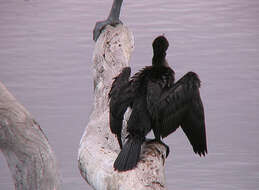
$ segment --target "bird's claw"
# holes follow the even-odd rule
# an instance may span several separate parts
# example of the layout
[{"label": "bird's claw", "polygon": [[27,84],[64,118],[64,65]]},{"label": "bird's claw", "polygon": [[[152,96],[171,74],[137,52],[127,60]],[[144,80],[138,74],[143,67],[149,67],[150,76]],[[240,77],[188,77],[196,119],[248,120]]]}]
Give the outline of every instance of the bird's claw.
[{"label": "bird's claw", "polygon": [[154,139],[146,139],[146,143],[150,143],[157,142],[165,146],[166,150],[166,158],[167,158],[170,152],[170,150],[169,146],[160,140]]},{"label": "bird's claw", "polygon": [[166,148],[166,158],[167,158],[170,152],[170,150],[169,146],[164,143],[161,141],[160,143],[164,145]]}]

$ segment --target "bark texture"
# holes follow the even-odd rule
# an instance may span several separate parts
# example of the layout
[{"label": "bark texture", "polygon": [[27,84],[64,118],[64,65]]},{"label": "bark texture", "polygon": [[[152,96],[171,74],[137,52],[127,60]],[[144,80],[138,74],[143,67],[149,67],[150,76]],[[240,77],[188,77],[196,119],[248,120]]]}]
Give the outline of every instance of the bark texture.
[{"label": "bark texture", "polygon": [[20,190],[56,190],[60,189],[60,180],[58,170],[57,171],[56,159],[46,137],[37,122],[32,117],[28,111],[16,100],[0,81],[0,150],[2,151],[12,175],[15,185],[15,189]]},{"label": "bark texture", "polygon": [[[119,74],[123,67],[129,66],[129,60],[134,47],[134,41],[133,36],[126,26],[120,25],[115,26],[117,27],[107,26],[101,34],[96,43],[93,58],[94,82],[94,95],[93,110],[90,116],[89,122],[81,139],[78,156],[78,165],[82,176],[95,190],[131,190],[166,189],[165,185],[164,166],[166,151],[164,146],[158,143],[146,144],[142,145],[141,160],[135,169],[125,172],[118,172],[113,170],[113,164],[120,150],[118,143],[114,135],[110,132],[109,121],[108,95],[114,77]],[[124,118],[124,138],[126,134],[125,128],[130,111],[129,109]]]}]

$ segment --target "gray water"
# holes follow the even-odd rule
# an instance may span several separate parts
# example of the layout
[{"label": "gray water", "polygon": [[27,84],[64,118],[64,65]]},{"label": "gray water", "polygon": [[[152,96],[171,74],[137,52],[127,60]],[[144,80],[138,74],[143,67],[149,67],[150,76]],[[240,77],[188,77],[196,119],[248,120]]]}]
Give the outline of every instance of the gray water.
[{"label": "gray water", "polygon": [[[153,39],[164,32],[171,45],[168,51],[168,61],[175,71],[178,79],[190,69],[198,73],[202,82],[201,95],[205,107],[208,147],[209,154],[204,158],[195,155],[186,137],[180,129],[165,140],[171,148],[171,153],[166,161],[166,178],[168,189],[187,190],[215,189],[228,190],[255,190],[259,188],[259,88],[259,0],[220,0],[216,1],[200,0],[162,0],[158,1],[144,0],[125,0],[121,13],[121,19],[134,33],[136,47],[130,62],[134,72],[151,62],[152,51],[151,44]],[[97,0],[93,1],[79,0],[75,1],[69,0],[44,1],[34,0],[21,1],[9,0],[0,0],[0,79],[23,105],[27,108],[40,124],[55,152],[58,160],[63,182],[62,189],[66,190],[75,189],[91,189],[81,177],[77,168],[77,153],[80,139],[87,123],[92,106],[93,96],[92,65],[92,56],[94,45],[92,38],[92,30],[96,21],[104,19],[108,14],[112,0]],[[0,190],[14,189],[10,174],[4,157],[0,153]]]}]

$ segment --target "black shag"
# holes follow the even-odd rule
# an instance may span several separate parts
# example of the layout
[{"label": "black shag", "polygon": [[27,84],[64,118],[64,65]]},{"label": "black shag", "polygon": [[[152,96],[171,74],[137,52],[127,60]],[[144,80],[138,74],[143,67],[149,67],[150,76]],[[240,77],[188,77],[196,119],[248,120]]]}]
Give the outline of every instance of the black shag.
[{"label": "black shag", "polygon": [[[138,163],[142,144],[146,141],[146,136],[152,129],[155,137],[155,140],[165,145],[167,149],[167,156],[169,153],[169,147],[161,141],[161,137],[164,138],[176,130],[180,125],[192,146],[195,153],[205,156],[207,150],[205,126],[204,111],[199,91],[200,83],[198,75],[193,72],[189,72],[174,84],[174,72],[169,66],[166,60],[166,54],[169,44],[167,40],[164,36],[159,36],[153,42],[153,51],[152,66],[147,66],[130,78],[131,69],[128,67],[124,68],[120,74],[115,79],[109,94],[110,102],[110,129],[117,137],[121,150],[117,158],[114,163],[115,170],[122,171],[133,169]],[[127,138],[126,143],[122,145],[121,137],[122,123],[124,114],[128,107],[131,107],[132,111],[127,124],[127,130],[129,134]]]}]

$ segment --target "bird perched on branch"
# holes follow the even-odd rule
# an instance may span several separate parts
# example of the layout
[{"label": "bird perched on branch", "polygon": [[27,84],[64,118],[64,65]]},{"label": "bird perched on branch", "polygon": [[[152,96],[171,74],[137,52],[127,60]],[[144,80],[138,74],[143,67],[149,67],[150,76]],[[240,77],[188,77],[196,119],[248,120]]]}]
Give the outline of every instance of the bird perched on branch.
[{"label": "bird perched on branch", "polygon": [[[199,91],[200,85],[200,81],[198,75],[193,72],[189,72],[174,84],[174,72],[169,66],[166,59],[166,54],[169,44],[167,39],[163,36],[158,36],[153,42],[153,51],[152,66],[146,66],[130,78],[131,71],[130,67],[125,67],[119,75],[115,79],[109,94],[110,101],[109,105],[110,109],[110,126],[111,132],[117,136],[121,151],[114,163],[115,170],[121,171],[125,171],[135,168],[140,158],[141,146],[146,140],[146,136],[152,129],[156,140],[166,146],[168,156],[169,152],[169,147],[160,140],[172,133],[179,127],[181,127],[193,148],[194,152],[201,156],[207,154],[207,148],[205,127],[204,110]],[[129,134],[124,145],[122,143],[121,136],[123,116],[129,106],[132,110],[131,114],[127,123],[127,130]]]}]

